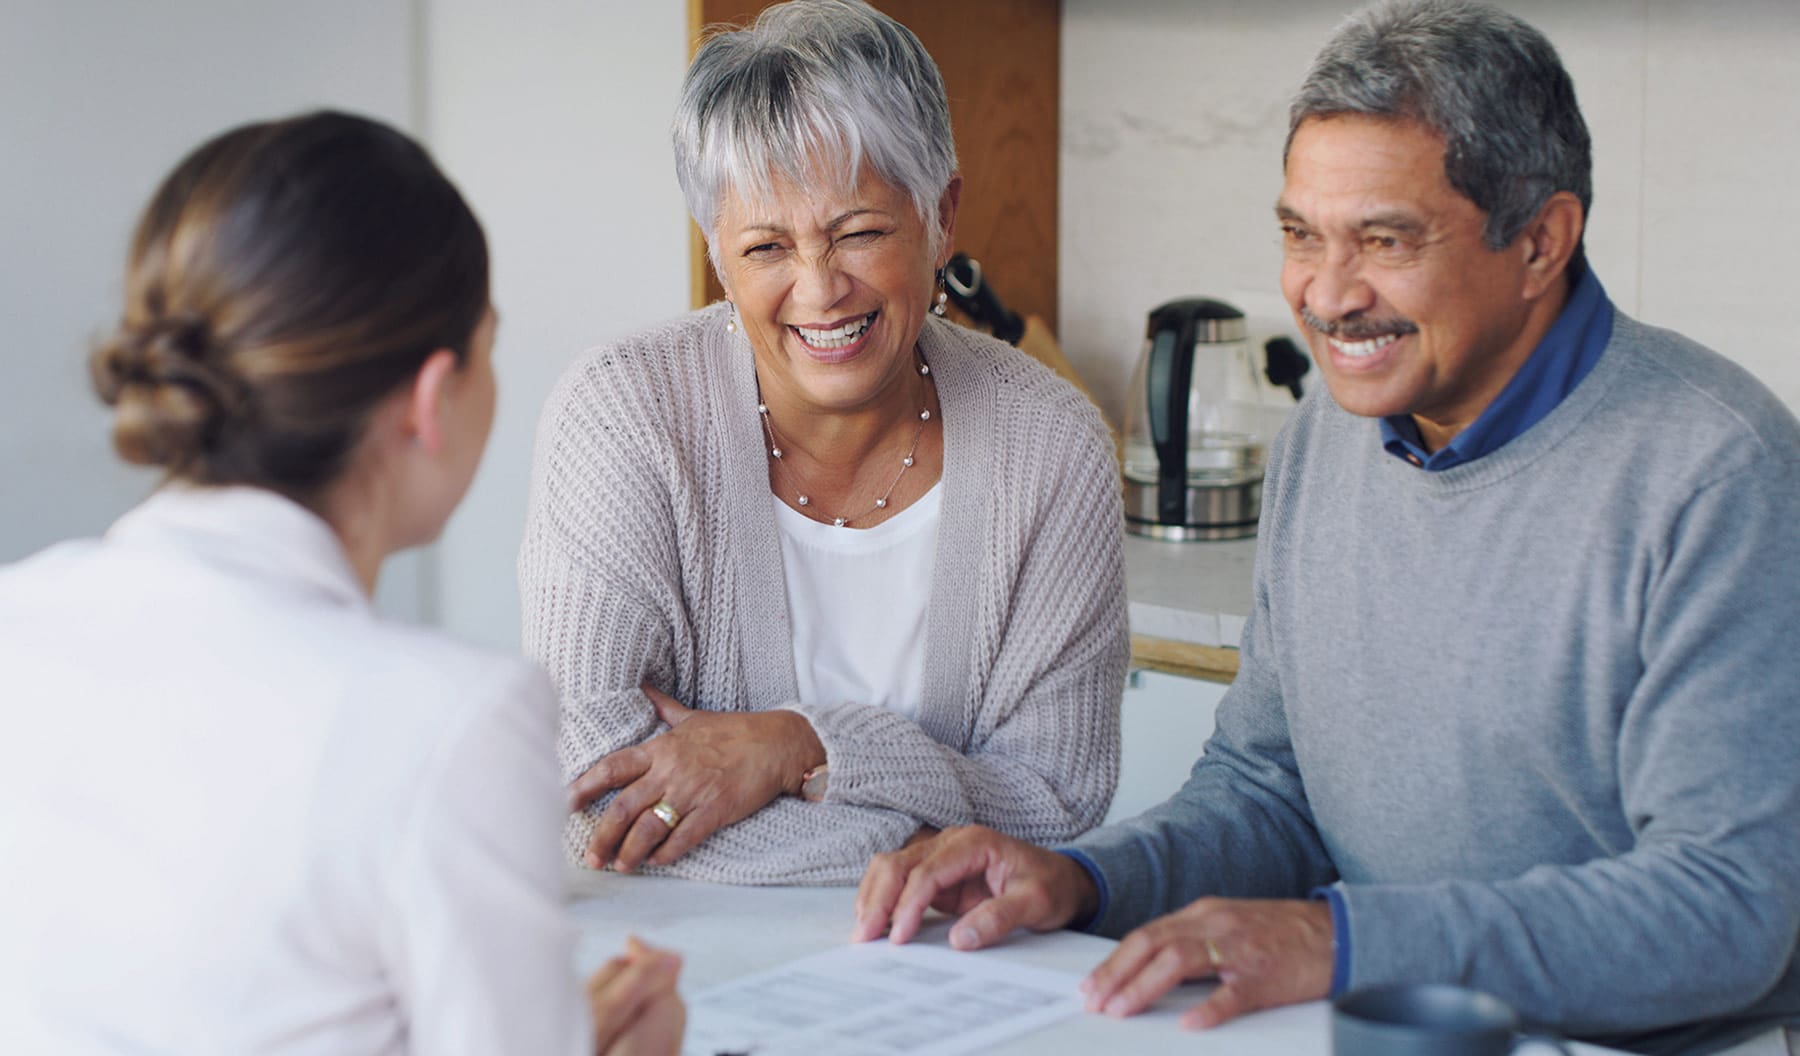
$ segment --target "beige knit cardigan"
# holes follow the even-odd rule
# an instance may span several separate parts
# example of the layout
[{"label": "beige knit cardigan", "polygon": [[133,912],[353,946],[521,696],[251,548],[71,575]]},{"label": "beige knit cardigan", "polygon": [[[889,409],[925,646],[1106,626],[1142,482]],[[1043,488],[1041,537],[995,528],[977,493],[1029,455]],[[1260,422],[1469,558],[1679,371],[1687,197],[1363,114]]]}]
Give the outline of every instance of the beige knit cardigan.
[{"label": "beige knit cardigan", "polygon": [[[938,388],[946,447],[941,518],[928,611],[920,718],[853,701],[809,704],[798,702],[785,583],[759,419],[752,356],[744,336],[727,331],[725,307],[718,304],[585,354],[565,373],[547,402],[539,427],[525,540],[519,559],[525,651],[548,669],[561,697],[560,763],[567,781],[606,754],[664,731],[638,685],[649,682],[692,707],[721,710],[791,709],[811,720],[831,764],[828,794],[820,804],[785,796],[717,833],[663,872],[701,880],[754,884],[853,884],[873,854],[896,847],[918,828],[978,822],[1035,842],[1065,841],[1101,821],[1116,785],[1119,750],[1119,703],[1128,657],[1119,493],[1111,440],[1096,410],[1078,391],[1009,345],[938,319],[929,320],[919,341]],[[577,860],[606,798],[570,820],[566,849]]]}]

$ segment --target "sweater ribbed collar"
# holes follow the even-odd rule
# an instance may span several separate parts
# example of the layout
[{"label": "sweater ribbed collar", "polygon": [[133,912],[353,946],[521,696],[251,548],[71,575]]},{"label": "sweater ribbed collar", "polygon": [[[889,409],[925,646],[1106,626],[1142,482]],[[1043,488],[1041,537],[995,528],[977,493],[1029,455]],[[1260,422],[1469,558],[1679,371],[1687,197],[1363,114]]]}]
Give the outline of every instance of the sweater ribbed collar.
[{"label": "sweater ribbed collar", "polygon": [[[1557,450],[1602,402],[1638,359],[1632,352],[1641,326],[1614,308],[1610,338],[1598,360],[1571,393],[1521,435],[1482,458],[1436,472],[1424,472],[1381,451],[1377,420],[1361,419],[1370,435],[1369,444],[1381,453],[1379,471],[1410,479],[1403,485],[1443,494],[1466,492],[1494,485],[1530,468],[1536,462]],[[1334,413],[1349,415],[1334,402]]]},{"label": "sweater ribbed collar", "polygon": [[1426,450],[1417,422],[1408,414],[1382,418],[1381,431],[1384,449],[1426,471],[1437,472],[1487,456],[1526,432],[1572,392],[1600,358],[1612,334],[1613,307],[1592,267],[1581,265],[1564,309],[1531,354],[1491,403],[1472,422],[1435,453]]}]

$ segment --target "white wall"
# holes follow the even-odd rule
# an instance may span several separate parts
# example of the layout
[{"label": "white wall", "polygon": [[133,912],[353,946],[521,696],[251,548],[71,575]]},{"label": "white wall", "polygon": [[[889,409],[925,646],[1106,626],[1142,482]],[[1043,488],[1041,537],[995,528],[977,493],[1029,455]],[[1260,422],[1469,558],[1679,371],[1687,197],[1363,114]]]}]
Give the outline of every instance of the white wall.
[{"label": "white wall", "polygon": [[147,4],[87,0],[6,0],[0,11],[0,320],[4,325],[0,395],[0,563],[16,559],[60,538],[97,533],[155,483],[148,471],[128,469],[111,454],[108,415],[87,387],[86,351],[118,318],[129,230],[159,179],[201,140],[236,123],[327,105],[356,110],[405,126],[411,102],[411,12],[405,3],[325,0],[296,5],[269,0],[176,0]]},{"label": "white wall", "polygon": [[0,16],[0,318],[6,322],[0,411],[0,563],[17,559],[57,539],[98,533],[155,484],[154,474],[125,467],[110,451],[107,413],[87,388],[85,352],[117,317],[129,230],[158,180],[194,145],[233,124],[328,105],[366,113],[421,135],[485,222],[494,258],[494,295],[503,317],[497,351],[502,397],[482,474],[437,547],[389,562],[379,600],[389,613],[435,619],[471,637],[509,648],[517,642],[515,567],[536,412],[561,369],[581,348],[686,308],[685,216],[670,164],[665,130],[686,58],[685,4],[620,0],[522,0],[502,6],[481,0],[307,0],[168,0],[152,5],[94,0],[5,0]]},{"label": "white wall", "polygon": [[[553,380],[580,349],[686,308],[685,218],[670,167],[665,131],[685,59],[685,4],[620,0],[308,0],[168,0],[151,6],[90,0],[6,0],[0,18],[0,313],[7,326],[0,352],[0,562],[62,537],[97,532],[151,485],[149,476],[120,467],[107,446],[105,415],[86,389],[84,351],[116,314],[128,227],[158,178],[193,144],[234,122],[328,104],[366,112],[422,134],[484,220],[494,250],[502,396],[493,439],[481,476],[433,554],[388,569],[383,600],[390,611],[423,613],[466,635],[507,647],[517,642],[515,568],[536,414]],[[1278,249],[1272,218],[1287,97],[1346,3],[1306,0],[1254,6],[1215,0],[1064,0],[1060,338],[1116,418],[1149,308],[1175,295],[1250,295],[1253,315],[1277,316]],[[1513,5],[1551,35],[1571,69],[1596,142],[1596,203],[1589,236],[1592,258],[1617,303],[1648,321],[1676,327],[1740,360],[1800,408],[1800,369],[1783,319],[1800,266],[1800,199],[1785,187],[1800,156],[1800,3],[1771,0],[1693,6],[1675,0],[1534,0]]]},{"label": "white wall", "polygon": [[427,0],[425,8],[426,132],[438,157],[461,186],[484,222],[494,258],[494,299],[502,317],[496,352],[501,394],[494,432],[477,481],[437,547],[437,616],[458,633],[505,647],[517,646],[518,608],[515,568],[527,494],[533,433],[539,409],[564,367],[584,348],[685,310],[687,303],[686,215],[673,172],[667,129],[686,62],[686,15],[683,3],[576,0]]},{"label": "white wall", "polygon": [[[1212,0],[1064,0],[1062,174],[1059,337],[1109,415],[1119,418],[1148,309],[1174,296],[1258,294],[1262,300],[1244,306],[1254,317],[1278,310],[1279,249],[1271,208],[1280,189],[1286,105],[1312,56],[1351,4],[1329,0],[1294,0],[1258,5]],[[1547,32],[1570,70],[1595,143],[1595,198],[1588,234],[1589,255],[1616,304],[1642,320],[1680,330],[1746,365],[1793,407],[1800,408],[1800,367],[1789,317],[1800,264],[1800,201],[1790,188],[1800,153],[1800,2],[1773,0],[1696,4],[1675,0],[1522,0],[1505,4]]]}]

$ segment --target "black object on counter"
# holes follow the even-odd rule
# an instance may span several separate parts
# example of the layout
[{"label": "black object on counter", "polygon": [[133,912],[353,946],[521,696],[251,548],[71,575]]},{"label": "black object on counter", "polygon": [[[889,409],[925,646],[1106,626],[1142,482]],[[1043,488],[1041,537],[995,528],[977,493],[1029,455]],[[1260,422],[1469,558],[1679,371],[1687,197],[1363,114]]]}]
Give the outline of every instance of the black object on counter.
[{"label": "black object on counter", "polygon": [[956,253],[949,262],[944,273],[945,290],[950,301],[973,321],[989,330],[993,336],[1015,345],[1024,333],[1025,325],[1021,317],[1005,307],[984,279],[979,262],[962,253]]},{"label": "black object on counter", "polygon": [[1288,388],[1297,401],[1302,397],[1303,391],[1300,380],[1311,369],[1310,359],[1288,338],[1278,336],[1267,341],[1264,347],[1266,358],[1265,375],[1271,384]]},{"label": "black object on counter", "polygon": [[1188,481],[1189,404],[1195,343],[1219,343],[1243,336],[1243,313],[1227,303],[1207,298],[1187,298],[1168,302],[1152,310],[1147,321],[1148,357],[1148,411],[1151,440],[1158,458],[1157,520],[1162,525],[1184,525],[1187,519]]}]

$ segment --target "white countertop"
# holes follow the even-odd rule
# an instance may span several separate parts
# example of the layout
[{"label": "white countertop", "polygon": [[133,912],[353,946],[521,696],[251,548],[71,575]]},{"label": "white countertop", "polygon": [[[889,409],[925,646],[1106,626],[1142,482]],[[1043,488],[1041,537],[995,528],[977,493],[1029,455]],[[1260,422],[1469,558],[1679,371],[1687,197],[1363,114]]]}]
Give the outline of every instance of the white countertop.
[{"label": "white countertop", "polygon": [[[627,933],[684,955],[680,991],[689,997],[712,986],[847,942],[852,920],[854,888],[740,887],[570,869],[571,913],[581,931],[576,964],[584,976],[622,948]],[[1210,1031],[1184,1031],[1177,1021],[1181,1012],[1205,997],[1211,984],[1191,984],[1177,989],[1146,1014],[1121,1020],[1083,1014],[989,1050],[1021,1056],[1053,1056],[1060,1053],[1127,1052],[1137,1054],[1181,1053],[1187,1056],[1327,1056],[1330,1048],[1328,1004],[1323,1001],[1253,1014]],[[1064,931],[1042,935],[1019,933],[997,948],[959,956],[1011,958],[1026,964],[1083,975],[1104,958],[1116,943],[1090,935]],[[946,946],[946,922],[927,926],[918,941]],[[1611,1050],[1574,1045],[1581,1056],[1597,1056]]]},{"label": "white countertop", "polygon": [[1214,647],[1237,648],[1252,604],[1252,571],[1256,542],[1255,538],[1224,541],[1163,541],[1126,533],[1124,548],[1131,634]]}]

